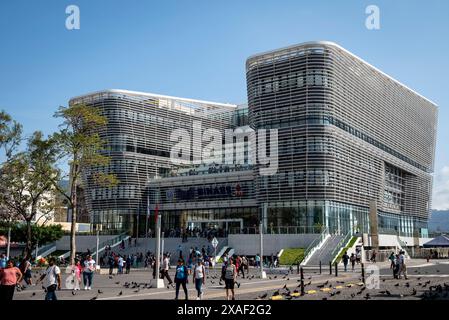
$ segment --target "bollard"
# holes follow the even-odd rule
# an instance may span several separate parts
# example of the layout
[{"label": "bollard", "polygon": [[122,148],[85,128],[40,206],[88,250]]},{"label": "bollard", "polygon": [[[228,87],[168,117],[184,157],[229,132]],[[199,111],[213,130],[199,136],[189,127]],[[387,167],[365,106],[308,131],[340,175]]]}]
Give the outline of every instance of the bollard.
[{"label": "bollard", "polygon": [[362,281],[365,285],[365,274],[364,263],[361,263],[362,277]]},{"label": "bollard", "polygon": [[338,265],[336,261],[335,264],[335,276],[338,277]]},{"label": "bollard", "polygon": [[300,263],[298,260],[297,267],[297,274],[301,273],[300,272]]},{"label": "bollard", "polygon": [[321,260],[319,262],[319,274],[323,273],[322,272],[322,269]]},{"label": "bollard", "polygon": [[303,269],[304,268],[300,267],[300,280],[301,292],[301,296],[304,296],[305,293],[304,288],[304,278]]},{"label": "bollard", "polygon": [[329,271],[330,273],[328,274],[332,275],[332,265],[330,260],[329,263]]}]

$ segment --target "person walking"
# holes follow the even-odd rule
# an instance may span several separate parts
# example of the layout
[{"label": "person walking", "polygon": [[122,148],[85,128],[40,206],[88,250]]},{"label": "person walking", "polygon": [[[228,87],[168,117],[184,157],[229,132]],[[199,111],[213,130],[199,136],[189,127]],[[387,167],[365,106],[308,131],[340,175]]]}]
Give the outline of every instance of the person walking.
[{"label": "person walking", "polygon": [[390,260],[390,269],[394,269],[395,265],[395,256],[394,252],[391,252],[391,253],[388,259]]},{"label": "person walking", "polygon": [[255,257],[255,260],[256,268],[260,268],[260,266],[261,258],[259,254],[257,253]]},{"label": "person walking", "polygon": [[351,253],[350,260],[353,273],[355,270],[356,257],[354,253]]},{"label": "person walking", "polygon": [[170,262],[169,258],[167,254],[164,254],[163,257],[161,272],[161,277],[162,279],[166,278],[168,281],[168,285],[167,287],[171,286],[174,287],[173,282],[169,274],[169,268]]},{"label": "person walking", "polygon": [[8,259],[5,254],[2,253],[0,256],[0,269],[3,269],[7,267],[7,263]]},{"label": "person walking", "polygon": [[347,255],[347,251],[345,251],[343,256],[342,257],[343,262],[344,266],[344,272],[347,272],[347,266],[350,258],[348,254]]},{"label": "person walking", "polygon": [[59,267],[55,263],[55,258],[51,257],[49,260],[49,265],[42,276],[40,277],[39,281],[43,281],[44,278],[46,278],[46,282],[44,286],[45,286],[46,290],[45,300],[57,300],[56,291],[61,289],[61,272]]},{"label": "person walking", "polygon": [[198,260],[193,272],[193,281],[195,285],[195,287],[197,291],[197,300],[201,300],[203,296],[202,286],[205,285],[206,275],[205,268],[200,258]]},{"label": "person walking", "polygon": [[176,292],[175,300],[178,300],[180,286],[182,285],[184,293],[185,293],[185,300],[188,300],[188,293],[186,285],[188,281],[188,270],[186,266],[185,267],[184,262],[182,259],[178,259],[178,264],[176,268],[175,276]]},{"label": "person walking", "polygon": [[31,286],[32,284],[31,261],[30,263],[29,259],[30,260],[29,258],[25,258],[22,262],[22,263],[19,269],[20,269],[23,275],[23,279],[27,285]]},{"label": "person walking", "polygon": [[93,276],[96,266],[95,262],[89,254],[84,262],[83,274],[84,290],[91,290],[93,280]]},{"label": "person walking", "polygon": [[126,267],[125,274],[129,274],[130,272],[130,271],[132,260],[130,255],[128,255],[126,259],[126,264],[125,262]]},{"label": "person walking", "polygon": [[399,254],[396,254],[394,260],[393,276],[395,279],[399,279],[400,263],[400,261]]},{"label": "person walking", "polygon": [[401,274],[405,275],[404,276],[404,279],[408,280],[407,271],[405,260],[405,253],[404,251],[400,251],[399,260],[400,265],[399,272],[399,279],[401,279]]},{"label": "person walking", "polygon": [[[225,280],[226,296],[227,300],[235,300],[234,286],[236,281],[237,273],[236,267],[234,263],[233,258],[230,258],[226,267],[225,272],[225,277],[224,275]],[[230,292],[231,294],[228,293]]]},{"label": "person walking", "polygon": [[77,261],[75,265],[72,268],[72,274],[74,282],[74,290],[80,290],[81,277],[82,269],[80,261]]},{"label": "person walking", "polygon": [[113,273],[114,266],[115,262],[113,257],[112,256],[111,254],[108,259],[109,273],[109,275],[112,275]]},{"label": "person walking", "polygon": [[373,250],[372,254],[371,255],[370,261],[373,263],[376,263],[376,258],[377,254],[376,250]]},{"label": "person walking", "polygon": [[21,281],[23,276],[21,272],[18,268],[14,266],[14,260],[9,260],[4,268],[0,269],[0,301],[9,301],[13,300],[16,285]]},{"label": "person walking", "polygon": [[118,274],[123,274],[124,260],[122,256],[120,255],[118,258],[117,265],[118,263]]}]

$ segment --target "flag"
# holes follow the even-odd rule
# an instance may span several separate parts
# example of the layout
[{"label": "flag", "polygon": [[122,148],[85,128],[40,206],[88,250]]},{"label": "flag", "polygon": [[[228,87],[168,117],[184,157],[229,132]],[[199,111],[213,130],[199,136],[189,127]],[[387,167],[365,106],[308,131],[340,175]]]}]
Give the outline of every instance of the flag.
[{"label": "flag", "polygon": [[155,223],[157,223],[158,217],[158,212],[159,210],[158,205],[156,205],[155,210]]}]

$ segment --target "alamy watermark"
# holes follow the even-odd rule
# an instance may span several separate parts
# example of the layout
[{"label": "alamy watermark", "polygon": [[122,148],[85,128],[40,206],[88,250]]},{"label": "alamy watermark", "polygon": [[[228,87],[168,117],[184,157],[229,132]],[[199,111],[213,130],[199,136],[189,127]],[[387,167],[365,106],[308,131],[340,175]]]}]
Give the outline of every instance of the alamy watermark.
[{"label": "alamy watermark", "polygon": [[80,28],[80,10],[78,6],[76,5],[70,5],[66,7],[65,13],[69,15],[66,19],[65,24],[66,28],[69,30],[79,30]]},{"label": "alamy watermark", "polygon": [[170,154],[170,159],[173,164],[178,165],[223,164],[227,165],[242,164],[259,164],[259,175],[273,175],[277,173],[278,167],[278,129],[260,129],[256,131],[249,127],[241,127],[234,129],[228,129],[224,130],[224,138],[221,130],[210,128],[203,130],[201,121],[193,121],[191,133],[186,129],[180,128],[173,130],[170,136],[170,141],[175,144],[171,147]]},{"label": "alamy watermark", "polygon": [[368,30],[379,30],[380,28],[380,10],[378,6],[374,5],[370,5],[366,7],[365,12],[365,13],[369,15],[367,16],[365,21],[365,25]]}]

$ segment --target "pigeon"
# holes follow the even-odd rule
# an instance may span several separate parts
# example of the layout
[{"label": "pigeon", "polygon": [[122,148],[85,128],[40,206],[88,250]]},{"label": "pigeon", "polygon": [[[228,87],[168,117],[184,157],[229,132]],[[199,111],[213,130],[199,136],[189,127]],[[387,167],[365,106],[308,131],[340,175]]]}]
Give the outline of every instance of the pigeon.
[{"label": "pigeon", "polygon": [[34,292],[33,291],[32,296],[35,296],[36,293]]},{"label": "pigeon", "polygon": [[391,295],[390,291],[386,290],[385,289],[385,293],[389,296],[391,296]]},{"label": "pigeon", "polygon": [[286,283],[283,287],[283,289],[287,289],[288,291],[287,285]]},{"label": "pigeon", "polygon": [[264,294],[258,297],[261,299],[263,299],[267,297],[267,293]]},{"label": "pigeon", "polygon": [[102,290],[98,289],[98,294],[102,294],[104,292]]},{"label": "pigeon", "polygon": [[272,277],[275,279],[278,277],[276,276]]},{"label": "pigeon", "polygon": [[418,277],[417,279],[418,281],[421,280],[421,277]]},{"label": "pigeon", "polygon": [[211,280],[211,282],[210,280],[211,284],[215,284],[215,282]]},{"label": "pigeon", "polygon": [[118,295],[119,296],[121,296],[123,293],[121,290]]},{"label": "pigeon", "polygon": [[352,298],[356,297],[355,296],[354,292],[353,294],[352,292],[350,296],[352,297],[350,298]]},{"label": "pigeon", "polygon": [[398,283],[393,286],[397,287],[399,286],[399,283]]},{"label": "pigeon", "polygon": [[279,295],[279,291],[275,291],[273,294],[273,296],[275,296]]},{"label": "pigeon", "polygon": [[77,294],[76,293],[75,291],[72,291],[72,294],[73,296]]},{"label": "pigeon", "polygon": [[368,293],[367,292],[364,298],[367,300],[370,299],[370,294]]},{"label": "pigeon", "polygon": [[89,300],[96,300],[97,298],[97,296],[94,297]]},{"label": "pigeon", "polygon": [[114,283],[117,285],[121,284],[120,283],[120,281]]}]

